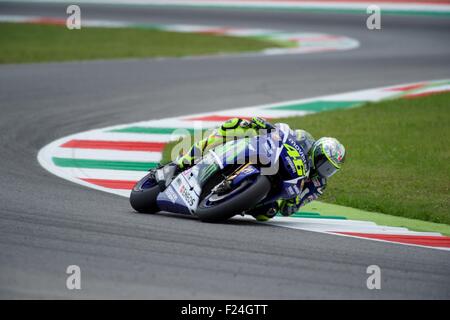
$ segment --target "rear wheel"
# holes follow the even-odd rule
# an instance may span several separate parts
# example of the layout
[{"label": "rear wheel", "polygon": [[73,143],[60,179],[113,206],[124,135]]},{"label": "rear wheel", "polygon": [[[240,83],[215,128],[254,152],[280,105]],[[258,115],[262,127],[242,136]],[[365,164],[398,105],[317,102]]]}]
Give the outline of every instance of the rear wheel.
[{"label": "rear wheel", "polygon": [[244,180],[242,183],[233,189],[226,193],[220,193],[214,192],[214,187],[207,190],[207,195],[201,199],[201,200],[195,214],[202,222],[218,222],[226,220],[253,207],[266,197],[271,188],[271,184],[269,180],[266,176],[256,176],[258,177]]},{"label": "rear wheel", "polygon": [[153,175],[155,173],[151,172],[139,181],[138,181],[132,190],[130,196],[130,203],[134,210],[140,213],[155,213],[160,211],[157,205],[156,199],[160,192],[160,189]]}]

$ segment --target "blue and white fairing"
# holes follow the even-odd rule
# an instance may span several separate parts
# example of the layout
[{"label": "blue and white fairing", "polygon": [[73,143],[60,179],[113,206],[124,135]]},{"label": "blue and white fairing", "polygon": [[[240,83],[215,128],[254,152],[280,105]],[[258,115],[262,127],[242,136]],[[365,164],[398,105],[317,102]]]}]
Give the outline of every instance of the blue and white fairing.
[{"label": "blue and white fairing", "polygon": [[161,210],[186,214],[194,214],[198,205],[204,182],[214,173],[220,168],[215,161],[211,154],[207,154],[198,164],[184,171],[177,176],[164,191],[159,194],[157,198],[157,204]]},{"label": "blue and white fairing", "polygon": [[230,165],[245,165],[232,179],[232,185],[238,185],[245,179],[254,175],[279,175],[280,179],[274,179],[281,181],[280,192],[271,196],[269,200],[264,198],[264,202],[274,201],[280,198],[291,198],[300,194],[303,185],[302,180],[309,175],[309,163],[305,152],[297,142],[293,131],[286,124],[277,124],[276,129],[267,134],[243,138],[225,143],[208,152],[199,163],[178,175],[165,190],[158,195],[157,200],[158,206],[162,210],[187,214],[194,214],[199,203],[203,185],[214,173]]},{"label": "blue and white fairing", "polygon": [[[278,188],[279,192],[264,200],[264,203],[269,203],[281,199],[288,199],[293,198],[301,194],[303,187],[305,178],[309,177],[310,168],[310,164],[307,153],[302,146],[296,139],[295,132],[289,128],[289,126],[285,124],[276,124],[277,130],[266,138],[272,141],[279,141],[275,156],[275,163],[274,167],[277,175],[279,175],[281,184]],[[270,174],[273,172],[266,171]],[[277,134],[280,137],[277,139]]]}]

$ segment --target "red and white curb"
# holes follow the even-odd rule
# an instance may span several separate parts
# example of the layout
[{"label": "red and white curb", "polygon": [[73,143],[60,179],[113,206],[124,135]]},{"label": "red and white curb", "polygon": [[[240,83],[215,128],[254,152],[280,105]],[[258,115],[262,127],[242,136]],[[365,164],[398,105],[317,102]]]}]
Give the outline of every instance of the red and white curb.
[{"label": "red and white curb", "polygon": [[[446,0],[413,0],[409,1],[405,0],[376,0],[372,1],[362,0],[317,0],[313,1],[295,0],[94,0],[77,0],[76,4],[91,3],[123,5],[168,6],[188,7],[227,8],[250,9],[277,9],[307,11],[333,11],[366,13],[366,9],[372,5],[377,5],[383,12],[390,13],[407,13],[430,14],[450,14],[450,1]],[[72,4],[73,0],[35,0],[32,2],[44,2],[65,3]]]},{"label": "red and white curb", "polygon": [[[306,99],[287,101],[271,104],[245,107],[177,117],[144,121],[91,130],[64,137],[50,143],[41,149],[38,154],[38,162],[50,172],[64,179],[95,189],[128,197],[135,182],[145,175],[148,169],[156,166],[161,157],[164,146],[167,142],[175,140],[194,128],[204,129],[217,127],[224,121],[233,117],[248,117],[257,116],[269,119],[283,117],[298,116],[330,109],[356,107],[369,101],[374,102],[386,99],[399,98],[412,98],[450,90],[450,80],[438,80],[358,91]],[[445,237],[438,233],[409,231],[405,228],[382,226],[366,221],[339,220],[307,218],[277,217],[268,223],[276,226],[349,236],[450,250],[450,237]]]},{"label": "red and white curb", "polygon": [[[274,41],[286,45],[286,47],[280,47],[268,48],[258,52],[236,53],[236,55],[258,55],[301,54],[334,51],[349,50],[354,49],[359,47],[359,41],[345,36],[312,32],[289,32],[267,29],[238,28],[225,26],[185,25],[177,24],[156,24],[134,23],[120,21],[100,20],[94,20],[82,19],[82,27],[128,28],[141,28],[184,33],[191,33],[251,38],[262,39],[270,41]],[[9,15],[0,15],[0,22],[8,22],[38,24],[59,25],[66,25],[66,20],[58,18],[35,16]]]}]

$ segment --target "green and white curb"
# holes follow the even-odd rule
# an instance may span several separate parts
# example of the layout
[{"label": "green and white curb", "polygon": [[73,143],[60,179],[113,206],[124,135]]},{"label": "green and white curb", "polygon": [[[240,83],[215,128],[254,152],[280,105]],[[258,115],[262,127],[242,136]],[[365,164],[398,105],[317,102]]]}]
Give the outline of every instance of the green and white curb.
[{"label": "green and white curb", "polygon": [[[133,23],[121,21],[101,20],[94,20],[82,19],[82,27],[126,28],[136,28],[149,29],[173,32],[203,34],[251,38],[272,41],[285,46],[281,47],[268,48],[258,52],[240,53],[236,54],[240,56],[247,55],[253,56],[258,55],[300,54],[333,51],[351,50],[359,47],[359,42],[355,39],[350,38],[345,36],[312,32],[289,32],[265,29],[238,28],[222,26],[187,25],[175,24],[171,25],[157,24]],[[7,15],[0,15],[0,22],[7,22],[58,25],[65,25],[67,22],[63,19],[39,16]]]},{"label": "green and white curb", "polygon": [[[145,175],[148,170],[156,166],[161,158],[164,145],[175,140],[196,128],[208,129],[217,127],[225,120],[234,117],[248,117],[257,116],[270,119],[275,118],[305,115],[311,113],[334,109],[341,109],[357,107],[367,102],[373,102],[395,98],[412,98],[450,90],[450,80],[437,80],[337,94],[307,99],[295,100],[256,106],[251,106],[212,112],[160,119],[156,119],[114,126],[77,133],[54,141],[42,148],[38,154],[38,162],[50,172],[64,179],[95,189],[128,197],[135,182]],[[405,228],[382,226],[366,221],[348,220],[342,217],[322,216],[312,213],[302,212],[293,217],[278,217],[267,223],[283,227],[367,238],[383,241],[388,241],[450,250],[450,238],[437,233],[411,231]]]},{"label": "green and white curb", "polygon": [[[418,15],[425,15],[450,17],[450,2],[445,0],[414,0],[410,1],[404,0],[376,0],[372,1],[356,0],[317,0],[313,1],[293,0],[94,0],[79,0],[74,3],[80,5],[90,3],[129,6],[151,6],[174,7],[189,7],[202,8],[260,10],[275,10],[309,12],[321,12],[367,14],[367,8],[372,5],[377,5],[383,14]],[[73,4],[73,0],[18,0],[24,2],[31,2],[62,3]]]}]

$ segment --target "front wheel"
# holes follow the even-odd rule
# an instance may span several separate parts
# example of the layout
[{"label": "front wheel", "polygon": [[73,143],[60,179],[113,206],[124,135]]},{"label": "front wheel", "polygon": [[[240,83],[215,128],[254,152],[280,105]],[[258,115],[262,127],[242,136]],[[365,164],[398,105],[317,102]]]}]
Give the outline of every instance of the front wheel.
[{"label": "front wheel", "polygon": [[231,191],[228,195],[220,196],[213,192],[210,193],[202,199],[196,211],[195,215],[203,222],[218,222],[226,220],[251,208],[257,205],[260,201],[264,199],[271,189],[271,184],[269,180],[266,176],[259,176],[253,181],[247,180],[243,182],[235,189]]},{"label": "front wheel", "polygon": [[153,172],[151,172],[139,181],[138,181],[132,190],[130,196],[130,203],[134,210],[140,213],[155,213],[160,211],[157,205],[157,197],[160,193],[160,189],[157,183],[154,179]]}]

